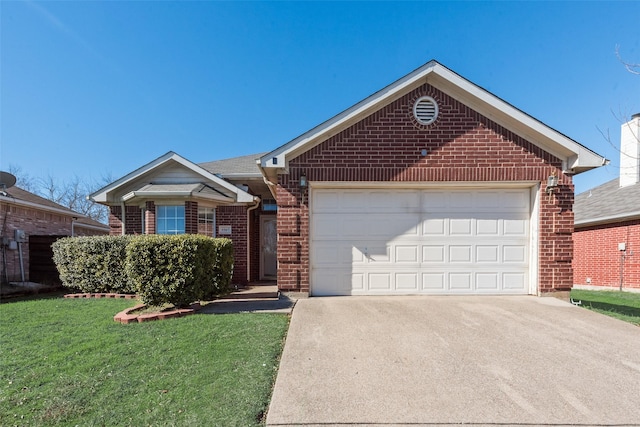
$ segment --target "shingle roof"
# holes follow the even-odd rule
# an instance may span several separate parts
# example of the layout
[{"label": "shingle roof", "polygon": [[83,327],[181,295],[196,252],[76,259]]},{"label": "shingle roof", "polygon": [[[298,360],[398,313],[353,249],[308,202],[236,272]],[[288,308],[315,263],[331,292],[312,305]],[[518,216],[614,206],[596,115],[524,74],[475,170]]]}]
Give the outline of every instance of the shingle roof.
[{"label": "shingle roof", "polygon": [[85,225],[93,227],[101,227],[108,231],[109,230],[109,226],[87,217],[64,206],[15,186],[14,186],[5,190],[8,198],[41,206],[45,209],[54,209],[64,214],[65,213],[72,217],[77,217],[76,223],[80,226]]},{"label": "shingle roof", "polygon": [[576,225],[583,225],[597,223],[608,223],[615,222],[636,217],[640,217],[640,183],[634,185],[623,187],[619,187],[619,181],[617,178],[606,183],[587,191],[577,195],[575,199],[574,208],[574,221]]},{"label": "shingle roof", "polygon": [[255,161],[267,153],[257,153],[243,156],[220,160],[201,163],[198,165],[211,173],[219,175],[223,177],[238,176],[261,176],[260,171]]},{"label": "shingle roof", "polygon": [[16,186],[11,187],[5,190],[5,191],[10,198],[27,202],[40,205],[46,207],[53,208],[58,210],[67,211],[70,215],[77,214],[76,212],[64,206],[54,202],[22,189]]}]

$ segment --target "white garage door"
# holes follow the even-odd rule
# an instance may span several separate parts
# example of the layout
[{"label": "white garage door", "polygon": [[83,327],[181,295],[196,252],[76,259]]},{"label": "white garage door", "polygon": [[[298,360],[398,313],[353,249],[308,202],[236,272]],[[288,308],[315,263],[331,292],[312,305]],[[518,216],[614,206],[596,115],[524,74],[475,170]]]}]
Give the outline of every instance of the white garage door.
[{"label": "white garage door", "polygon": [[312,190],[310,223],[311,295],[435,294],[527,294],[529,290],[530,204],[530,189],[468,190],[397,189],[319,189]]}]

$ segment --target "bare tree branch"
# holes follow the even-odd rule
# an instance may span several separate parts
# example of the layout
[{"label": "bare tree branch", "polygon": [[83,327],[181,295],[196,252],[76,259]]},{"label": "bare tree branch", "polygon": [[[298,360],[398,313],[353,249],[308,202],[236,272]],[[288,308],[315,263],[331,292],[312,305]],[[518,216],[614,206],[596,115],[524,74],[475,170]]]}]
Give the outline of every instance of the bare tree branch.
[{"label": "bare tree branch", "polygon": [[78,175],[67,181],[61,181],[57,179],[50,174],[43,178],[34,178],[30,176],[18,166],[10,165],[10,172],[16,176],[18,186],[23,189],[31,192],[52,201],[102,223],[106,223],[108,219],[108,208],[104,206],[87,199],[88,195],[112,181],[111,174],[105,175],[99,182],[82,180]]},{"label": "bare tree branch", "polygon": [[624,60],[622,58],[619,51],[620,46],[616,44],[615,51],[616,55],[619,61],[624,65],[628,72],[632,73],[633,74],[640,75],[640,63],[633,63],[627,62]]}]

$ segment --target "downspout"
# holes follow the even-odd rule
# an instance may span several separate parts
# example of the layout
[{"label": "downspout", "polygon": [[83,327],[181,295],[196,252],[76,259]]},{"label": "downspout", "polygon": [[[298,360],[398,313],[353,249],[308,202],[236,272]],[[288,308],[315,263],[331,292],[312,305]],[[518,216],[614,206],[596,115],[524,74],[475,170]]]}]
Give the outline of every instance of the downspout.
[{"label": "downspout", "polygon": [[250,272],[251,262],[250,257],[251,251],[250,226],[250,222],[251,212],[260,206],[260,200],[258,197],[254,197],[255,204],[247,209],[247,225],[246,229],[247,237],[247,284],[250,280],[250,276],[251,270]]},{"label": "downspout", "polygon": [[124,199],[122,200],[121,201],[121,216],[122,214],[121,221],[122,226],[121,229],[121,235],[125,235],[126,233],[126,217],[125,208],[126,208]]}]

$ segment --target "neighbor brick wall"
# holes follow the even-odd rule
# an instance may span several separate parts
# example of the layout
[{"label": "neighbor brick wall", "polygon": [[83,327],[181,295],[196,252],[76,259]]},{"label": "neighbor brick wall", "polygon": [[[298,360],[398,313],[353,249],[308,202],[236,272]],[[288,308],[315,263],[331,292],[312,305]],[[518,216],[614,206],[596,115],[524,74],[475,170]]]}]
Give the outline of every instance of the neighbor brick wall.
[{"label": "neighbor brick wall", "polygon": [[[574,284],[619,288],[621,279],[621,263],[623,288],[631,288],[640,289],[640,219],[618,223],[576,228],[573,235],[574,247],[573,267],[574,271]],[[626,243],[626,255],[623,259],[618,248],[618,243]],[[588,278],[592,279],[590,283],[586,282]]]},{"label": "neighbor brick wall", "polygon": [[[232,281],[235,284],[244,284],[248,283],[247,272],[247,208],[244,206],[221,206],[216,209],[216,236],[229,238],[233,241],[234,255],[234,271]],[[229,236],[224,236],[217,233],[220,226],[232,226],[232,234]]]},{"label": "neighbor brick wall", "polygon": [[[541,181],[540,212],[539,292],[568,291],[573,284],[571,262],[573,248],[571,236],[573,221],[573,186],[571,177],[562,174],[561,161],[532,143],[500,126],[461,103],[429,85],[423,85],[289,162],[289,174],[279,176],[277,192],[278,200],[278,285],[281,290],[309,292],[309,237],[308,194],[302,204],[298,186],[300,174],[305,173],[309,181],[381,181],[402,182],[495,181]],[[434,124],[427,126],[416,123],[412,111],[414,101],[425,95],[432,96],[439,104],[439,117]],[[545,195],[546,181],[551,172],[559,176],[560,190],[554,195]],[[420,155],[423,148],[429,152],[427,156]]]},{"label": "neighbor brick wall", "polygon": [[[0,208],[0,224],[3,224],[2,235],[10,240],[14,239],[16,229],[25,231],[27,242],[21,244],[25,280],[29,280],[29,247],[28,240],[31,235],[62,235],[71,236],[73,217],[25,206],[1,203]],[[9,281],[21,281],[20,264],[20,255],[18,250],[11,250],[7,247],[5,251],[7,266],[6,273]],[[98,230],[83,228],[77,224],[74,227],[74,235],[79,236],[108,234]],[[0,280],[4,281],[6,271],[2,270]],[[0,270],[4,269],[0,264]]]}]

